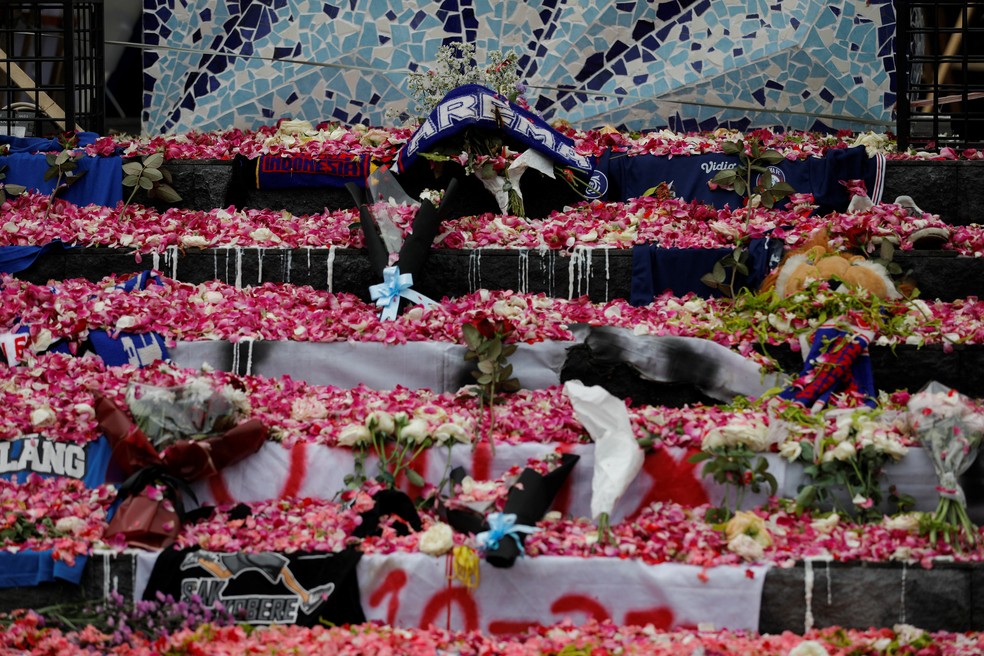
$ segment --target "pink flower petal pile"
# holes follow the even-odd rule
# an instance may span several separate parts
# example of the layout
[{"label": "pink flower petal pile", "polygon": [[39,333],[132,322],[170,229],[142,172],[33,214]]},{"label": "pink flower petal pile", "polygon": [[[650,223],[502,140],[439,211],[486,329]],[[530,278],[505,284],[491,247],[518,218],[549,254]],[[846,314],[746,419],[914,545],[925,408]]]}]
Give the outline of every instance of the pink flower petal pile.
[{"label": "pink flower petal pile", "polygon": [[723,656],[785,656],[793,652],[805,655],[826,653],[835,656],[875,653],[918,654],[937,656],[974,656],[984,650],[984,633],[927,632],[902,623],[894,628],[860,630],[837,628],[813,629],[800,636],[791,632],[774,635],[746,631],[696,630],[662,631],[650,626],[625,626],[593,620],[577,625],[568,620],[548,627],[533,628],[522,634],[501,636],[472,631],[450,631],[434,626],[424,629],[406,629],[374,624],[331,627],[269,626],[225,626],[210,624],[177,631],[159,639],[136,633],[124,645],[114,646],[111,636],[90,627],[76,632],[46,628],[39,616],[30,612],[15,618],[0,636],[0,648],[10,652],[34,655],[79,653],[148,656],[159,654],[263,654],[274,653],[323,654],[330,656],[357,656],[370,655],[431,656],[435,654],[456,654],[466,656],[544,656],[555,654],[594,656],[617,653],[626,656],[691,656],[696,653]]},{"label": "pink flower petal pile", "polygon": [[[980,256],[984,239],[980,225],[951,228],[936,215],[927,213],[913,219],[903,206],[884,202],[858,214],[836,213],[811,217],[809,200],[788,210],[715,208],[701,203],[642,196],[627,202],[584,201],[542,219],[486,214],[444,221],[435,242],[437,248],[460,249],[490,248],[571,250],[577,247],[629,248],[634,245],[654,243],[669,248],[721,248],[731,246],[741,237],[759,237],[769,234],[784,239],[788,246],[796,246],[820,228],[829,231],[833,246],[871,248],[875,237],[894,237],[903,251],[913,247],[907,239],[916,231],[927,227],[952,229],[955,237],[944,247],[960,254]],[[77,206],[57,198],[47,218],[48,196],[27,192],[1,204],[0,245],[41,245],[58,240],[70,245],[126,248],[145,253],[161,252],[169,248],[263,247],[268,248],[360,248],[363,243],[356,210],[348,209],[298,216],[279,210],[221,208],[204,211],[171,208],[161,212],[145,206]],[[413,208],[400,208],[397,223],[405,233],[410,229]]]}]

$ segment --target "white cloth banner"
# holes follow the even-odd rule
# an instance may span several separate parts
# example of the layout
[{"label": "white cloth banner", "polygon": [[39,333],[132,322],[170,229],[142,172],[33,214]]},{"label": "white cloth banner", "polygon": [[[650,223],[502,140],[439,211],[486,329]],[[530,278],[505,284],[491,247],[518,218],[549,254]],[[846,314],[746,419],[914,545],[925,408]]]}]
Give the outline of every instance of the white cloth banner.
[{"label": "white cloth banner", "polygon": [[[178,366],[197,369],[206,363],[215,369],[239,374],[278,378],[284,375],[316,385],[329,385],[349,390],[363,383],[372,389],[389,390],[399,386],[415,389],[426,388],[436,392],[455,391],[475,381],[469,373],[475,364],[464,360],[465,346],[440,342],[413,342],[405,344],[383,344],[371,342],[342,342],[320,343],[258,340],[235,343],[220,341],[179,342],[169,349],[170,358]],[[521,344],[510,360],[514,368],[513,375],[521,381],[525,389],[541,389],[560,384],[560,373],[566,359],[566,350],[576,343],[546,341],[533,344]]]},{"label": "white cloth banner", "polygon": [[758,630],[762,591],[768,566],[706,568],[673,563],[650,565],[634,560],[548,556],[518,559],[512,568],[497,569],[482,561],[479,586],[470,591],[447,578],[447,556],[435,557],[422,554],[369,554],[359,562],[358,575],[363,609],[368,619],[403,627],[424,627],[431,625],[458,630],[476,630],[496,634],[516,632],[535,625],[552,625],[566,618],[578,624],[591,620],[611,620],[619,624],[651,625],[663,629],[713,625],[717,629]]},{"label": "white cloth banner", "polygon": [[[302,443],[289,449],[268,441],[255,454],[222,470],[217,476],[192,484],[201,503],[250,502],[295,496],[331,499],[345,487],[343,478],[353,470],[353,452],[349,449]],[[670,501],[689,506],[722,502],[724,488],[699,475],[698,466],[689,462],[690,451],[680,448],[663,448],[646,454],[642,469],[615,507],[611,519],[616,522],[636,513],[654,501]],[[523,466],[530,458],[541,458],[557,449],[555,444],[524,443],[516,445],[498,444],[494,458],[485,444],[474,449],[466,445],[458,445],[451,449],[451,467],[462,466],[476,480],[495,479],[515,465]],[[887,466],[885,487],[895,483],[900,492],[915,496],[915,510],[932,511],[937,505],[936,478],[931,463],[923,448],[912,448],[901,462]],[[590,517],[591,491],[595,447],[592,443],[565,447],[565,451],[581,456],[554,503],[553,508],[573,517]],[[794,497],[803,481],[802,465],[789,463],[776,454],[765,454],[771,472],[778,480],[777,496]],[[436,447],[423,452],[413,467],[428,482],[438,484],[447,471],[447,449]],[[766,495],[748,493],[743,501],[743,508],[759,507],[766,499]],[[370,460],[366,470],[371,476],[375,471],[375,464]],[[402,480],[402,487],[413,494],[415,490]]]},{"label": "white cloth banner", "polygon": [[[600,557],[596,558],[545,556],[518,559],[512,568],[497,569],[481,561],[479,586],[470,592],[457,582],[450,582],[447,573],[447,556],[435,557],[419,553],[367,554],[360,561],[357,572],[362,606],[367,620],[408,628],[434,626],[463,630],[477,629],[497,634],[521,631],[533,625],[550,625],[567,618],[578,624],[593,619],[609,619],[620,624],[653,625],[659,629],[711,626],[718,629],[758,630],[762,592],[769,565],[702,567],[672,563],[649,565],[639,561]],[[134,599],[141,599],[157,558],[158,552],[137,552],[134,567]]]}]

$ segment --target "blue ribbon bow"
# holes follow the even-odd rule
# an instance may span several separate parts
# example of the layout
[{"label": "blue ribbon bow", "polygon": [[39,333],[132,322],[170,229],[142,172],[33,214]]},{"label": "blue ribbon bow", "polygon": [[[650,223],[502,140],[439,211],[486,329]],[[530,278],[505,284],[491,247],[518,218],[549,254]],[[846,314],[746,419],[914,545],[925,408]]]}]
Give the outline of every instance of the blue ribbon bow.
[{"label": "blue ribbon bow", "polygon": [[508,536],[514,539],[521,553],[525,553],[523,543],[518,534],[523,533],[530,534],[539,530],[539,528],[516,524],[517,515],[496,512],[491,514],[487,518],[490,529],[477,534],[476,539],[480,548],[487,552],[498,548],[501,540]]},{"label": "blue ribbon bow", "polygon": [[379,306],[383,308],[381,315],[381,320],[392,320],[396,318],[400,297],[405,298],[411,302],[426,305],[435,304],[433,300],[411,289],[413,282],[412,274],[401,274],[398,266],[390,266],[383,269],[383,276],[384,282],[369,287],[371,299]]}]

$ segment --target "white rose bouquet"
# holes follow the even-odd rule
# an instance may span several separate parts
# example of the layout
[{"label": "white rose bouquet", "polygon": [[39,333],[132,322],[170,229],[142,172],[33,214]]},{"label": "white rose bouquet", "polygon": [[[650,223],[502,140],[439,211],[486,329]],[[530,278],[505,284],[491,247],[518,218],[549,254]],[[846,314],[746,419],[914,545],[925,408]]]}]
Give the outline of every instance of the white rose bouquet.
[{"label": "white rose bouquet", "polygon": [[929,452],[939,484],[940,500],[929,529],[931,541],[940,535],[949,543],[963,539],[972,545],[976,543],[978,530],[968,517],[966,509],[966,497],[957,479],[973,464],[984,432],[980,414],[975,412],[976,406],[968,397],[933,380],[910,398],[907,408],[910,429]]}]

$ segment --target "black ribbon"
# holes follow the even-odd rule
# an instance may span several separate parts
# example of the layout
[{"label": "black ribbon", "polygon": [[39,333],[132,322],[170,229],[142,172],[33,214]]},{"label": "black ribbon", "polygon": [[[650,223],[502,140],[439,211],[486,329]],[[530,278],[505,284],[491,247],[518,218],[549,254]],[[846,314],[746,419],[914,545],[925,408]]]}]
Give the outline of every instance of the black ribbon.
[{"label": "black ribbon", "polygon": [[187,481],[169,474],[162,466],[152,465],[140,469],[124,481],[118,489],[117,499],[121,501],[128,497],[137,495],[148,486],[155,483],[160,483],[167,487],[172,493],[172,502],[179,518],[183,524],[187,516],[182,495],[186,494],[197,506],[199,501]]}]

